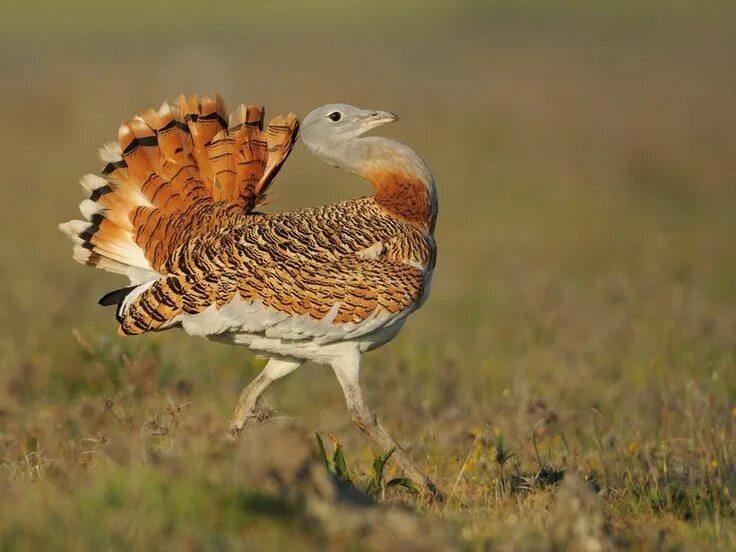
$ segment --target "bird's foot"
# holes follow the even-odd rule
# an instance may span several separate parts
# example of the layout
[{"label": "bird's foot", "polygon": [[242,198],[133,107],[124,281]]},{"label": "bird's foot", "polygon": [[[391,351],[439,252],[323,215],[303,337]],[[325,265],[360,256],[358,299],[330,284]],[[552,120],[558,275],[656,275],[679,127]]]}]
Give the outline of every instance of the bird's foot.
[{"label": "bird's foot", "polygon": [[416,486],[420,496],[428,502],[434,504],[440,504],[444,503],[446,497],[433,481],[428,477],[411,461],[403,450],[397,445],[394,446],[393,460],[396,464]]},{"label": "bird's foot", "polygon": [[242,422],[234,420],[231,424],[228,432],[226,436],[226,440],[232,442],[237,441],[242,434],[249,428],[257,424],[263,423],[276,415],[277,410],[265,404],[258,404]]}]

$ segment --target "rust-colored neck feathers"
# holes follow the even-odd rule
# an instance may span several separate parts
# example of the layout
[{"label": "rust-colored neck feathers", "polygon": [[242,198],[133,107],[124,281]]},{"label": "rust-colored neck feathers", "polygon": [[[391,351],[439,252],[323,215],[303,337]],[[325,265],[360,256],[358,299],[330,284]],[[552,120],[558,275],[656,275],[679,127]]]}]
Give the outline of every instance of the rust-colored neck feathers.
[{"label": "rust-colored neck feathers", "polygon": [[432,203],[427,186],[419,177],[408,172],[399,170],[384,169],[380,170],[366,171],[364,176],[370,180],[376,189],[376,202],[393,215],[406,220],[424,229],[430,230],[432,215]]},{"label": "rust-colored neck feathers", "polygon": [[338,167],[371,181],[376,189],[376,202],[391,215],[409,222],[426,232],[433,233],[437,208],[435,187],[431,172],[425,163],[409,146],[387,138],[370,136],[366,137],[360,136],[346,139],[341,136],[335,136],[331,133],[316,133],[308,128],[304,142],[310,151],[328,165]]},{"label": "rust-colored neck feathers", "polygon": [[405,220],[427,232],[433,232],[436,215],[436,194],[432,174],[422,159],[409,147],[404,144],[383,137],[363,137],[351,141],[336,152],[339,158],[336,164],[371,181],[376,190],[376,202],[392,215]]}]

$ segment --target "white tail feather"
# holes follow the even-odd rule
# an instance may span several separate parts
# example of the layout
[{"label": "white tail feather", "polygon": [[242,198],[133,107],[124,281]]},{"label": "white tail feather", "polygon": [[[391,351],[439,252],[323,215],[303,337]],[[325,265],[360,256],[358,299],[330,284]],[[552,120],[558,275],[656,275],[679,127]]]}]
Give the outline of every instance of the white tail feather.
[{"label": "white tail feather", "polygon": [[94,191],[104,187],[108,184],[108,181],[94,174],[85,174],[80,180],[80,184],[85,192],[91,195]]},{"label": "white tail feather", "polygon": [[81,213],[87,220],[91,220],[94,215],[99,214],[103,212],[103,207],[96,202],[89,199],[85,199],[80,203],[79,208]]},{"label": "white tail feather", "polygon": [[109,142],[100,147],[98,151],[100,157],[103,162],[108,163],[112,163],[122,161],[122,152],[118,143],[116,142]]}]

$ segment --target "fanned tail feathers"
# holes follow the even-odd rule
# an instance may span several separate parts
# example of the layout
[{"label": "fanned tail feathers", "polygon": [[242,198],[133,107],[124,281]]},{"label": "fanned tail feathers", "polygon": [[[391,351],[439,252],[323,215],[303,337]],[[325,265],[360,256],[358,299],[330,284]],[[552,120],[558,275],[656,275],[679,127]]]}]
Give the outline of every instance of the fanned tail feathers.
[{"label": "fanned tail feathers", "polygon": [[179,246],[201,233],[218,229],[262,203],[273,179],[292,149],[298,133],[298,121],[293,114],[276,117],[264,128],[264,108],[240,105],[228,116],[223,100],[218,95],[216,99],[180,96],[173,105],[164,103],[158,111],[149,109],[120,125],[117,142],[103,146],[99,153],[106,164],[100,176],[89,174],[82,178],[81,185],[89,197],[80,203],[80,210],[85,219],[66,222],[58,226],[74,241],[74,259],[83,264],[127,275],[134,285],[160,277],[166,260]]}]

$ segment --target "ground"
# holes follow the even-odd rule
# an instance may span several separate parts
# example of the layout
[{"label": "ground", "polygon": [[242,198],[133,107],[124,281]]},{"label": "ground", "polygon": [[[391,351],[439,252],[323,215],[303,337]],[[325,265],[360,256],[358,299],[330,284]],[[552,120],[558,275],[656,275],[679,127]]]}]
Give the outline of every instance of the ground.
[{"label": "ground", "polygon": [[[340,11],[279,4],[216,3],[206,9],[185,1],[170,10],[134,0],[111,7],[79,1],[0,7],[0,96],[5,107],[0,133],[3,200],[0,211],[0,478],[0,548],[193,549],[377,549],[414,542],[414,548],[527,550],[736,549],[736,176],[736,81],[732,2],[568,2],[564,8],[547,1],[346,3]],[[364,357],[365,392],[385,424],[448,495],[444,504],[430,503],[403,486],[385,483],[401,475],[389,461],[376,484],[372,446],[348,420],[337,381],[327,368],[309,364],[271,388],[266,399],[278,417],[234,446],[221,439],[239,391],[264,364],[245,351],[172,332],[136,338],[117,337],[113,312],[95,305],[98,298],[124,281],[72,263],[70,246],[55,225],[75,215],[80,175],[100,168],[94,152],[131,113],[182,93],[217,92],[231,102],[263,102],[271,114],[293,110],[302,116],[318,104],[337,101],[396,112],[403,119],[384,133],[417,149],[435,172],[440,200],[437,270],[430,299],[393,343]],[[271,212],[369,193],[367,183],[322,165],[299,146],[275,184]],[[344,455],[347,473],[332,461],[336,444]],[[323,439],[330,471],[320,458],[315,433]]]}]

